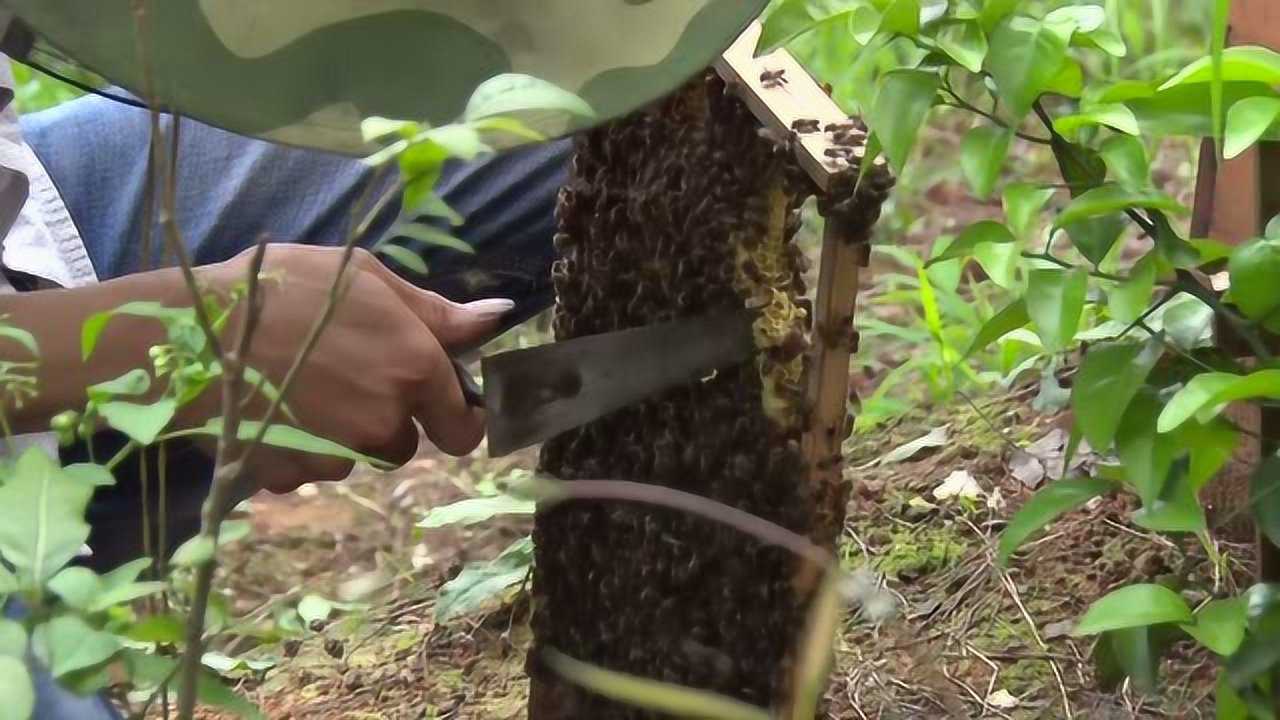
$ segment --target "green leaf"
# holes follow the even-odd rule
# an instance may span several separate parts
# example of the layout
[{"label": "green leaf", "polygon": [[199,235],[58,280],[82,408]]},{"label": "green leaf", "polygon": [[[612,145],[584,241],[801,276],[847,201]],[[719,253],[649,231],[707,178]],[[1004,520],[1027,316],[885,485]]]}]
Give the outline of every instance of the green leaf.
[{"label": "green leaf", "polygon": [[1226,404],[1234,401],[1255,398],[1280,398],[1280,370],[1261,370],[1246,376],[1215,372],[1202,373],[1194,377],[1174,395],[1167,404],[1158,421],[1158,431],[1164,434],[1175,429],[1194,416],[1202,422],[1207,422],[1217,415]]},{"label": "green leaf", "polygon": [[104,466],[90,463],[78,463],[63,467],[63,473],[77,482],[84,483],[96,487],[107,487],[115,484],[115,479]]},{"label": "green leaf", "polygon": [[195,567],[206,564],[213,559],[217,545],[212,538],[203,534],[199,534],[182,543],[174,552],[170,560],[171,564],[177,567]]},{"label": "green leaf", "polygon": [[1106,11],[1100,5],[1070,5],[1058,8],[1048,13],[1045,17],[1045,22],[1059,26],[1062,32],[1069,34],[1079,33],[1090,33],[1098,30],[1106,24]]},{"label": "green leaf", "polygon": [[885,9],[881,17],[880,32],[903,35],[914,38],[920,31],[920,5],[919,0],[892,0]]},{"label": "green leaf", "polygon": [[971,129],[964,138],[961,147],[961,168],[968,184],[976,197],[984,199],[991,195],[1006,159],[1012,136],[1010,131],[986,125],[981,125]]},{"label": "green leaf", "polygon": [[83,322],[81,335],[82,359],[87,361],[93,353],[103,331],[112,318],[121,315],[153,319],[162,323],[167,327],[188,318],[193,318],[193,310],[189,308],[168,308],[157,302],[145,301],[134,301],[112,310],[92,315]]},{"label": "green leaf", "polygon": [[1226,662],[1226,676],[1232,687],[1239,691],[1250,687],[1255,680],[1276,668],[1280,663],[1280,632],[1263,630],[1248,635],[1240,647]]},{"label": "green leaf", "polygon": [[1156,278],[1156,262],[1153,255],[1147,255],[1134,265],[1129,275],[1129,280],[1116,284],[1114,288],[1108,295],[1108,309],[1112,318],[1119,322],[1127,324],[1132,323],[1139,319],[1150,305]]},{"label": "green leaf", "polygon": [[554,650],[543,650],[542,659],[552,670],[571,683],[602,696],[637,708],[673,716],[702,718],[706,720],[769,720],[773,716],[767,711],[736,699],[704,691],[612,671],[573,659]]},{"label": "green leaf", "polygon": [[1106,126],[1123,133],[1133,136],[1140,135],[1140,130],[1137,119],[1132,110],[1123,104],[1116,103],[1095,106],[1076,114],[1058,117],[1054,122],[1054,127],[1057,132],[1068,137],[1074,137],[1081,128],[1091,126]]},{"label": "green leaf", "polygon": [[203,705],[227,711],[239,717],[254,720],[265,720],[265,716],[255,704],[224,684],[220,678],[212,672],[202,671],[197,678],[197,699]]},{"label": "green leaf", "polygon": [[1014,243],[1016,239],[1007,227],[997,222],[988,220],[975,223],[966,228],[956,240],[946,247],[944,251],[924,264],[926,268],[943,261],[970,256],[978,245],[989,243]]},{"label": "green leaf", "polygon": [[1088,274],[1081,270],[1047,269],[1031,270],[1025,301],[1030,320],[1046,349],[1052,353],[1064,351],[1077,332],[1086,296]]},{"label": "green leaf", "polygon": [[176,645],[181,643],[185,636],[185,622],[183,617],[172,614],[164,615],[148,615],[126,629],[124,635],[133,641],[147,643],[155,643]]},{"label": "green leaf", "polygon": [[1015,290],[1017,283],[1017,270],[1021,262],[1021,250],[1017,243],[984,243],[974,247],[973,256],[994,283],[1000,287],[1009,290]]},{"label": "green leaf", "polygon": [[0,657],[24,658],[27,650],[28,640],[26,631],[22,624],[14,620],[0,618]]},{"label": "green leaf", "polygon": [[1150,186],[1150,166],[1145,147],[1140,139],[1126,135],[1116,135],[1106,139],[1099,148],[1099,153],[1105,163],[1110,175],[1116,178],[1121,185],[1132,190],[1139,190]]},{"label": "green leaf", "polygon": [[1272,455],[1257,467],[1252,476],[1250,483],[1250,496],[1253,513],[1259,529],[1273,544],[1280,544],[1280,457]]},{"label": "green leaf", "polygon": [[445,150],[450,158],[455,158],[466,161],[473,160],[483,154],[492,152],[492,148],[483,142],[478,131],[471,126],[452,124],[430,129],[423,132],[415,141],[428,141]]},{"label": "green leaf", "polygon": [[989,32],[997,26],[1000,22],[1013,13],[1022,0],[982,0],[979,18],[983,30]]},{"label": "green leaf", "polygon": [[1231,685],[1224,670],[1219,671],[1215,692],[1215,716],[1217,720],[1249,720],[1249,710],[1245,702]]},{"label": "green leaf", "polygon": [[427,138],[419,138],[411,145],[406,146],[399,156],[399,165],[403,176],[416,182],[420,181],[427,186],[411,195],[406,191],[403,210],[409,211],[422,204],[424,196],[434,191],[434,187],[442,172],[444,165],[451,155],[450,151],[440,144]]},{"label": "green leaf", "polygon": [[1104,633],[1095,647],[1095,656],[1098,667],[1099,685],[1113,693],[1121,681],[1128,678],[1134,690],[1140,693],[1149,694],[1157,691],[1159,670],[1163,648],[1167,643],[1162,641],[1166,629],[1174,626],[1164,625],[1155,627],[1138,627],[1115,630]]},{"label": "green leaf", "polygon": [[375,116],[364,119],[361,123],[361,130],[362,138],[365,143],[371,143],[394,136],[404,139],[412,138],[421,131],[421,127],[418,123]]},{"label": "green leaf", "polygon": [[13,566],[23,584],[43,585],[77,555],[88,537],[89,527],[84,518],[89,500],[94,490],[93,486],[70,479],[38,446],[23,453],[14,466],[13,473],[0,488],[0,555]]},{"label": "green leaf", "polygon": [[0,323],[0,338],[6,338],[18,343],[28,352],[33,356],[38,358],[40,356],[38,344],[33,335],[29,332],[20,328],[4,323]]},{"label": "green leaf", "polygon": [[1121,343],[1094,345],[1085,355],[1074,385],[1072,403],[1076,422],[1092,448],[1103,452],[1110,447],[1121,419],[1130,402],[1143,386],[1150,372],[1163,353],[1163,339],[1157,336],[1144,343]]},{"label": "green leaf", "polygon": [[1094,31],[1078,33],[1073,36],[1071,44],[1084,47],[1094,47],[1116,58],[1122,58],[1127,56],[1128,50],[1124,40],[1117,32],[1105,26]]},{"label": "green leaf", "polygon": [[98,403],[105,403],[117,396],[134,397],[142,395],[149,391],[151,386],[151,376],[144,369],[134,369],[115,379],[90,386],[86,389],[90,399]]},{"label": "green leaf", "polygon": [[533,544],[531,538],[525,537],[514,542],[491,562],[467,564],[459,575],[441,587],[436,607],[436,620],[443,623],[477,610],[491,600],[505,593],[509,588],[523,582],[527,577],[533,561]]},{"label": "green leaf", "polygon": [[966,69],[975,74],[980,73],[989,48],[986,36],[978,23],[971,20],[961,20],[947,23],[938,33],[936,39],[939,48]]},{"label": "green leaf", "polygon": [[1000,535],[998,550],[998,560],[1001,565],[1007,565],[1010,557],[1027,539],[1060,516],[1082,506],[1094,498],[1113,490],[1114,486],[1110,481],[1099,478],[1074,478],[1053,481],[1040,490],[1011,518],[1007,527]]},{"label": "green leaf", "polygon": [[216,548],[228,545],[248,537],[252,530],[252,526],[249,521],[241,520],[227,520],[220,525],[216,543],[203,533],[190,538],[175,551],[171,559],[171,563],[178,566],[194,566],[205,563],[212,559]]},{"label": "green leaf", "polygon": [[474,254],[475,250],[471,245],[431,225],[420,223],[405,223],[395,226],[389,234],[394,237],[404,237],[431,246],[437,246],[449,248],[467,254]]},{"label": "green leaf", "polygon": [[[1280,239],[1258,239],[1241,246],[1232,254],[1228,264],[1230,276],[1230,290],[1228,299],[1236,305],[1245,316],[1254,321],[1264,322],[1280,308],[1280,284],[1275,281],[1280,275]],[[1274,319],[1267,326],[1280,326]]]},{"label": "green leaf", "polygon": [[49,581],[49,589],[71,608],[84,612],[100,612],[108,610],[115,606],[164,591],[165,583],[137,583],[138,576],[152,562],[144,557],[114,569],[101,577],[86,568],[67,568]]},{"label": "green leaf", "polygon": [[1233,654],[1244,640],[1247,627],[1247,618],[1245,604],[1242,598],[1237,597],[1225,599],[1213,600],[1196,612],[1194,623],[1182,625],[1182,629],[1194,638],[1202,645],[1217,654],[1225,657]]},{"label": "green leaf", "polygon": [[55,678],[61,678],[70,673],[93,667],[109,660],[121,649],[122,645],[116,637],[92,627],[79,617],[72,615],[60,615],[36,627],[32,634],[32,645],[34,653],[49,669]]},{"label": "green leaf", "polygon": [[1138,208],[1155,209],[1176,214],[1187,214],[1189,210],[1173,198],[1162,192],[1150,190],[1130,190],[1119,184],[1107,183],[1077,196],[1058,216],[1054,226],[1059,228],[1072,223]]},{"label": "green leaf", "polygon": [[[870,45],[874,42],[887,42],[893,38],[889,36],[883,36],[877,35],[881,25],[881,14],[875,9],[868,5],[859,5],[853,9],[851,13],[847,11],[833,15],[822,21],[815,28],[828,25],[833,21],[848,17],[848,25],[850,33],[856,42],[862,45]],[[863,52],[876,53],[870,48],[866,48]]]},{"label": "green leaf", "polygon": [[966,358],[985,348],[1013,330],[1023,327],[1031,321],[1024,300],[1017,300],[1004,308],[984,324],[975,337],[965,354]]},{"label": "green leaf", "polygon": [[429,274],[429,268],[419,254],[403,246],[391,243],[381,243],[376,248],[377,253],[391,259],[408,270],[422,276]]},{"label": "green leaf", "polygon": [[418,527],[428,529],[452,526],[464,527],[484,522],[498,516],[511,515],[532,515],[536,509],[536,502],[507,495],[499,495],[485,497],[471,498],[443,506],[432,508],[418,524]]},{"label": "green leaf", "polygon": [[1057,76],[1065,60],[1068,40],[1059,30],[1047,24],[1033,21],[1023,17],[1014,16],[1005,19],[995,29],[990,38],[990,49],[987,56],[986,69],[995,81],[999,95],[1010,115],[1017,123],[1029,112],[1034,102]]},{"label": "green leaf", "polygon": [[101,584],[96,573],[87,568],[79,567],[69,567],[64,569],[52,578],[48,584],[48,589],[56,595],[71,608],[84,611],[92,605],[95,597],[101,592]]},{"label": "green leaf", "polygon": [[1132,398],[1119,422],[1115,435],[1117,453],[1122,464],[1126,481],[1139,496],[1144,505],[1154,504],[1161,496],[1170,475],[1175,455],[1179,449],[1177,438],[1172,435],[1157,433],[1152,423],[1161,411],[1161,404],[1155,390],[1149,387],[1139,387],[1140,391]]},{"label": "green leaf", "polygon": [[936,72],[907,69],[898,69],[885,74],[881,79],[870,117],[871,127],[876,133],[894,170],[900,173],[905,166],[917,139],[919,130],[926,116],[933,105],[940,79]]},{"label": "green leaf", "polygon": [[90,613],[104,612],[115,606],[122,605],[163,592],[167,588],[164,582],[153,581],[151,582],[132,582],[117,586],[104,589],[102,593],[96,597],[87,609]]},{"label": "green leaf", "polygon": [[1043,89],[1045,94],[1056,94],[1071,98],[1079,98],[1084,92],[1084,72],[1080,64],[1070,58],[1066,58],[1058,71]]},{"label": "green leaf", "polygon": [[1213,346],[1213,310],[1199,299],[1186,294],[1181,294],[1165,304],[1149,318],[1148,325],[1157,331],[1163,330],[1174,347],[1188,352],[1194,349]]},{"label": "green leaf", "polygon": [[440,196],[436,192],[432,191],[423,199],[418,207],[413,210],[426,216],[443,218],[451,225],[456,227],[465,224],[465,218],[454,209]]},{"label": "green leaf", "polygon": [[332,602],[318,595],[308,594],[299,601],[297,608],[299,615],[308,626],[316,622],[325,622],[333,612],[334,606]]},{"label": "green leaf", "polygon": [[1239,442],[1240,434],[1232,427],[1219,419],[1207,424],[1189,423],[1179,428],[1179,443],[1188,449],[1190,458],[1190,465],[1188,473],[1188,482],[1194,492],[1198,493],[1231,458]]},{"label": "green leaf", "polygon": [[1223,155],[1228,159],[1235,158],[1263,138],[1280,116],[1280,99],[1271,97],[1254,97],[1241,100],[1232,105],[1227,114]]},{"label": "green leaf", "polygon": [[[318,437],[300,429],[284,425],[272,424],[262,438],[265,445],[314,454],[336,457],[369,464],[375,467],[388,467],[385,462],[344,447],[335,442]],[[253,441],[262,428],[261,421],[240,421],[237,432],[240,441]],[[183,433],[208,435],[216,437],[221,435],[223,428],[223,418],[212,418],[204,426],[190,430]]]},{"label": "green leaf", "polygon": [[[1280,54],[1268,48],[1254,45],[1247,45],[1228,48],[1222,53],[1222,82],[1257,82],[1272,85],[1280,84]],[[1160,86],[1159,91],[1191,84],[1212,84],[1214,74],[1212,54],[1195,61]]]},{"label": "green leaf", "polygon": [[531,76],[518,74],[503,74],[486,81],[477,87],[473,93],[463,114],[463,121],[473,121],[494,116],[543,111],[556,111],[583,118],[595,118],[595,112],[586,102],[577,96],[553,84]]},{"label": "green leaf", "polygon": [[122,401],[105,402],[99,406],[99,412],[108,425],[130,437],[134,441],[144,446],[152,445],[173,419],[177,410],[177,402],[169,397],[148,405]]},{"label": "green leaf", "polygon": [[1132,516],[1133,522],[1140,527],[1156,532],[1169,533],[1198,533],[1208,530],[1205,515],[1196,490],[1189,481],[1189,458],[1183,457],[1172,462],[1157,497],[1146,503]]},{"label": "green leaf", "polygon": [[769,53],[784,45],[793,39],[810,31],[827,21],[845,18],[852,14],[852,10],[848,10],[815,16],[811,12],[807,0],[782,0],[764,20],[761,36],[756,49],[757,56]]},{"label": "green leaf", "polygon": [[1003,205],[1010,228],[1019,239],[1027,240],[1034,226],[1036,216],[1055,193],[1054,188],[1041,187],[1026,183],[1014,183],[1006,187],[1003,199]]},{"label": "green leaf", "polygon": [[506,141],[501,144],[504,148],[511,144],[511,139],[537,143],[548,141],[547,135],[514,118],[500,117],[490,117],[470,123],[471,127],[482,133],[482,140],[495,136],[499,139]]},{"label": "green leaf", "polygon": [[0,720],[30,720],[33,716],[35,708],[35,691],[33,681],[25,664],[21,660],[10,657],[0,657],[0,698],[5,699],[0,705]]},{"label": "green leaf", "polygon": [[1194,621],[1192,612],[1180,595],[1166,587],[1154,584],[1138,584],[1119,588],[1093,603],[1081,619],[1074,632],[1077,636],[1092,635],[1113,630],[1155,625],[1166,623],[1188,624]]}]

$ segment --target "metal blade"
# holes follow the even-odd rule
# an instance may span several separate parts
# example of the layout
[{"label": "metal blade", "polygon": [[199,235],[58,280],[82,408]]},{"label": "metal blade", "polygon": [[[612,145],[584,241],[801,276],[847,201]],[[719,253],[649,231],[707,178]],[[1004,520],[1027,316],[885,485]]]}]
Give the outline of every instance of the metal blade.
[{"label": "metal blade", "polygon": [[489,455],[496,458],[582,425],[669,388],[696,381],[712,371],[748,359],[755,351],[751,328],[756,314],[750,310],[707,315],[699,318],[596,335],[484,357],[482,370],[487,410]]}]

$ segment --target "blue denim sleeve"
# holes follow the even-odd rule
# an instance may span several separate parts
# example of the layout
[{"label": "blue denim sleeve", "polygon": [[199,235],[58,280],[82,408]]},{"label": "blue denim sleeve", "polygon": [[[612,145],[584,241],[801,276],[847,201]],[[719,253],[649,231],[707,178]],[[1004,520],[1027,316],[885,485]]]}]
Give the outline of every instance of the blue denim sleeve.
[{"label": "blue denim sleeve", "polygon": [[[344,241],[350,227],[352,210],[374,173],[359,160],[248,139],[186,119],[179,130],[177,212],[187,246],[199,265],[224,260],[252,245],[263,233],[273,240],[334,246]],[[438,193],[466,219],[462,226],[448,229],[476,249],[473,255],[438,246],[408,245],[420,251],[431,272],[409,280],[461,302],[488,297],[507,297],[518,302],[507,326],[525,320],[553,303],[549,269],[553,260],[554,204],[567,173],[570,142],[558,141],[448,166],[438,185]],[[22,119],[24,134],[56,183],[82,236],[100,279],[106,280],[141,270],[150,117],[147,112],[95,97],[87,97]],[[108,568],[138,555],[141,493],[133,461],[119,467],[119,484],[96,495],[90,511],[96,565]],[[194,532],[210,472],[208,459],[191,448],[170,448],[171,482],[186,491],[171,494],[169,537],[176,543]],[[399,213],[396,202],[360,242],[366,246],[387,235]],[[105,437],[94,440],[98,454],[109,453],[122,439]],[[85,447],[65,451],[68,462],[87,460]]]},{"label": "blue denim sleeve", "polygon": [[[352,224],[352,209],[376,174],[360,160],[245,138],[190,120],[181,121],[176,206],[184,238],[197,264],[229,259],[265,234],[273,241],[340,245]],[[531,316],[551,303],[550,275],[555,199],[567,173],[570,142],[562,140],[499,154],[473,163],[450,163],[438,185],[438,193],[466,219],[460,228],[446,228],[476,249],[474,254],[392,238],[420,252],[430,270],[428,276],[408,278],[458,301],[503,296],[517,301],[516,321]],[[97,97],[88,97],[21,119],[25,136],[57,185],[82,236],[100,279],[117,277],[141,270],[150,118],[146,112]],[[386,236],[400,209],[394,201],[360,244],[368,245]],[[153,266],[159,259],[159,240],[153,242]],[[436,219],[415,218],[420,222],[442,223]],[[395,178],[384,177],[379,191]]]}]

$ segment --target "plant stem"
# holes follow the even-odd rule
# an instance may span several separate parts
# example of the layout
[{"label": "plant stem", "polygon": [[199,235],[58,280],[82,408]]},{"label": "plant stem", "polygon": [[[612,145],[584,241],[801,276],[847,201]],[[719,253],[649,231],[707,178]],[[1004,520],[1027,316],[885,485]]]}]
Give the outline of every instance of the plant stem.
[{"label": "plant stem", "polygon": [[140,447],[137,442],[131,440],[104,465],[108,471],[112,471],[134,451]]},{"label": "plant stem", "polygon": [[948,106],[972,112],[987,119],[1001,128],[1012,131],[1015,136],[1029,142],[1046,146],[1051,144],[1050,139],[1032,135],[1011,128],[1009,124],[994,114],[983,110],[964,99],[951,88],[949,84],[944,84],[942,89],[952,98],[952,102],[946,103]]},{"label": "plant stem", "polygon": [[[1046,261],[1068,270],[1075,270],[1084,269],[1072,264],[1049,253],[1033,253],[1025,250],[1021,254],[1022,258]],[[1087,271],[1090,276],[1100,279],[1118,282],[1127,282],[1129,278],[1100,271],[1095,269]]]}]

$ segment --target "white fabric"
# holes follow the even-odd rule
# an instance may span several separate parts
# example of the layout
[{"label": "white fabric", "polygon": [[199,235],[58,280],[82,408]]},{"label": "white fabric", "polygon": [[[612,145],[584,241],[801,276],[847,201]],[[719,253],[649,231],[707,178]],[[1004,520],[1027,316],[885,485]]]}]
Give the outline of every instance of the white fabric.
[{"label": "white fabric", "polygon": [[[67,210],[61,196],[43,165],[24,141],[16,110],[12,104],[0,114],[0,166],[21,172],[28,178],[30,187],[28,199],[7,237],[3,238],[0,259],[4,266],[51,282],[62,287],[79,287],[97,282],[97,277],[78,231]],[[42,447],[53,457],[58,457],[58,443],[52,432],[14,437],[14,450],[18,455],[33,445]],[[0,53],[0,86],[13,90],[15,85],[9,58]],[[0,272],[0,293],[15,292],[4,274]],[[0,445],[0,457],[6,453]]]},{"label": "white fabric", "polygon": [[[78,231],[53,181],[30,147],[24,142],[16,110],[11,105],[0,114],[0,165],[24,173],[30,182],[30,195],[19,218],[3,242],[2,262],[8,268],[44,279],[63,287],[76,287],[96,283],[97,277]],[[13,90],[14,80],[8,58],[0,53],[0,85]]]}]

